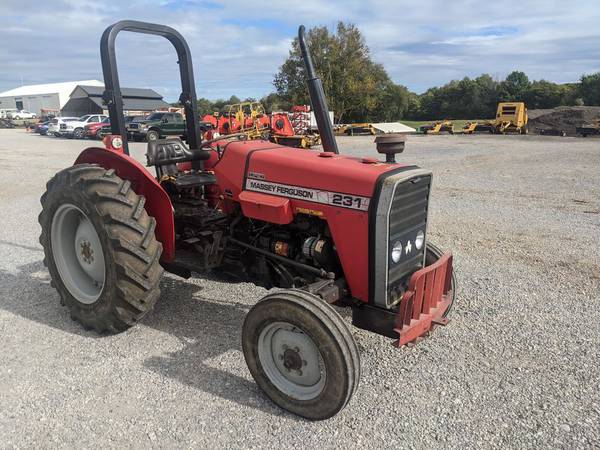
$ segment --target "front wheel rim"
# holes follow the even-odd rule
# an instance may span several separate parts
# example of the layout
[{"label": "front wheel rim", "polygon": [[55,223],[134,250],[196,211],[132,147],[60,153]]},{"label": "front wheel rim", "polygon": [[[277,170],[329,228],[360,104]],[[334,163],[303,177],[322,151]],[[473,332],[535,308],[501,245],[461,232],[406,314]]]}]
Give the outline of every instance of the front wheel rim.
[{"label": "front wheel rim", "polygon": [[287,322],[273,322],[264,327],[258,338],[258,357],[266,376],[277,389],[286,395],[296,400],[307,401],[316,398],[324,389],[326,381],[326,372],[323,358],[312,338],[301,329]]},{"label": "front wheel rim", "polygon": [[101,295],[105,282],[106,272],[104,256],[101,243],[97,232],[86,214],[79,208],[72,204],[66,203],[58,207],[52,219],[51,230],[51,238],[52,256],[62,282],[73,297],[78,301],[84,304],[94,304]]}]

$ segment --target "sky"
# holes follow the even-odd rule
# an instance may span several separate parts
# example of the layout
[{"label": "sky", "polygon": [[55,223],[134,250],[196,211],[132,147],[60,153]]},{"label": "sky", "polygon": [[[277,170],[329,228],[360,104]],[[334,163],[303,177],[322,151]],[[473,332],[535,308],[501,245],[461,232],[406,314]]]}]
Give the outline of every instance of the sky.
[{"label": "sky", "polygon": [[[374,60],[384,65],[392,80],[418,93],[455,79],[487,73],[500,80],[513,70],[523,70],[532,79],[544,79],[560,83],[577,81],[582,74],[600,71],[600,1],[497,1],[493,2],[456,0],[449,2],[422,0],[418,2],[370,0],[355,1],[333,0],[270,1],[208,0],[75,0],[29,1],[25,8],[22,0],[0,0],[0,92],[22,85],[92,79],[102,80],[99,52],[100,36],[105,28],[118,20],[133,19],[169,25],[178,30],[188,41],[193,57],[197,96],[214,99],[232,96],[258,98],[273,91],[273,76],[286,58],[299,25],[334,27],[339,20],[355,23],[363,33]],[[122,32],[117,39],[117,56],[122,86],[154,88],[170,102],[178,99],[180,88],[174,48],[163,38]]]}]

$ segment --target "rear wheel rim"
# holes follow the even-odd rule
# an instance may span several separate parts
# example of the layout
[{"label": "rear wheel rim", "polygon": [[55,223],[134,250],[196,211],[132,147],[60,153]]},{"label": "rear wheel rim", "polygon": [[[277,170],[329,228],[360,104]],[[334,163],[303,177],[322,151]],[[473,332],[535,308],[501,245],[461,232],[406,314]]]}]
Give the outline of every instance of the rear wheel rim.
[{"label": "rear wheel rim", "polygon": [[261,332],[258,339],[258,356],[263,370],[270,381],[277,389],[286,395],[297,400],[306,401],[316,398],[324,389],[326,381],[326,373],[323,358],[311,337],[299,328],[287,322],[274,322],[267,325]]},{"label": "rear wheel rim", "polygon": [[104,256],[99,236],[90,220],[82,210],[73,204],[65,203],[58,207],[53,217],[51,227],[51,242],[53,259],[59,273],[61,280],[71,295],[78,301],[84,304],[94,304],[101,295],[105,282],[106,272]]}]

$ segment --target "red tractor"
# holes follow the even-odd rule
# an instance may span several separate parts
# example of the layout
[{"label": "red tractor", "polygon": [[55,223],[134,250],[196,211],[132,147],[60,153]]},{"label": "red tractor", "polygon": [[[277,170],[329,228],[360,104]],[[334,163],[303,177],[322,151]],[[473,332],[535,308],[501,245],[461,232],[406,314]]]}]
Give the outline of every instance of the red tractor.
[{"label": "red tractor", "polygon": [[[41,197],[41,242],[53,284],[74,320],[98,332],[120,332],[138,323],[153,307],[160,296],[160,282],[164,269],[187,279],[194,273],[218,272],[273,289],[249,311],[242,328],[242,348],[249,370],[259,386],[279,406],[311,420],[330,418],[345,406],[358,386],[360,375],[359,352],[348,325],[334,307],[351,307],[353,325],[397,340],[398,345],[414,342],[437,325],[444,325],[455,294],[451,256],[427,242],[427,221],[432,173],[427,170],[395,162],[395,155],[403,150],[405,141],[397,136],[380,136],[376,146],[386,159],[348,157],[339,154],[320,80],[316,77],[301,26],[299,40],[309,80],[308,85],[324,151],[296,149],[261,140],[201,140],[192,64],[188,45],[181,35],[170,27],[133,21],[121,21],[109,27],[101,38],[101,54],[105,85],[104,99],[110,112],[112,134],[103,138],[107,148],[85,148],[72,166],[57,173],[47,184],[47,192]],[[149,141],[146,155],[148,170],[129,155],[115,54],[115,40],[120,30],[157,35],[167,38],[177,50],[182,86],[181,103],[185,107],[187,145],[178,138]]]}]

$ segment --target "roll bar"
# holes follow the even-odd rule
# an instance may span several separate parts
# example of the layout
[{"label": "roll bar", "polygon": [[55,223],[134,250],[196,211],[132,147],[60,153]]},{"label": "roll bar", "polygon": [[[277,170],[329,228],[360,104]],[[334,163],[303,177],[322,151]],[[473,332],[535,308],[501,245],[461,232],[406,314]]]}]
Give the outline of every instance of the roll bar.
[{"label": "roll bar", "polygon": [[321,80],[318,77],[315,72],[311,56],[307,46],[305,35],[305,27],[301,25],[298,31],[298,38],[301,51],[307,74],[310,100],[317,124],[318,129],[324,151],[331,152],[338,154],[339,152],[335,138],[327,104]]},{"label": "roll bar", "polygon": [[182,35],[173,28],[162,25],[130,20],[124,20],[109,26],[104,32],[101,38],[100,47],[101,58],[105,87],[103,98],[108,108],[111,124],[111,133],[121,135],[123,142],[123,150],[125,154],[129,154],[126,129],[123,117],[123,103],[117,68],[115,49],[115,41],[119,32],[124,31],[162,36],[172,43],[177,53],[182,87],[182,92],[178,101],[183,104],[185,113],[187,132],[187,142],[191,150],[200,150],[201,136],[198,119],[197,102],[191,56],[188,45]]}]

